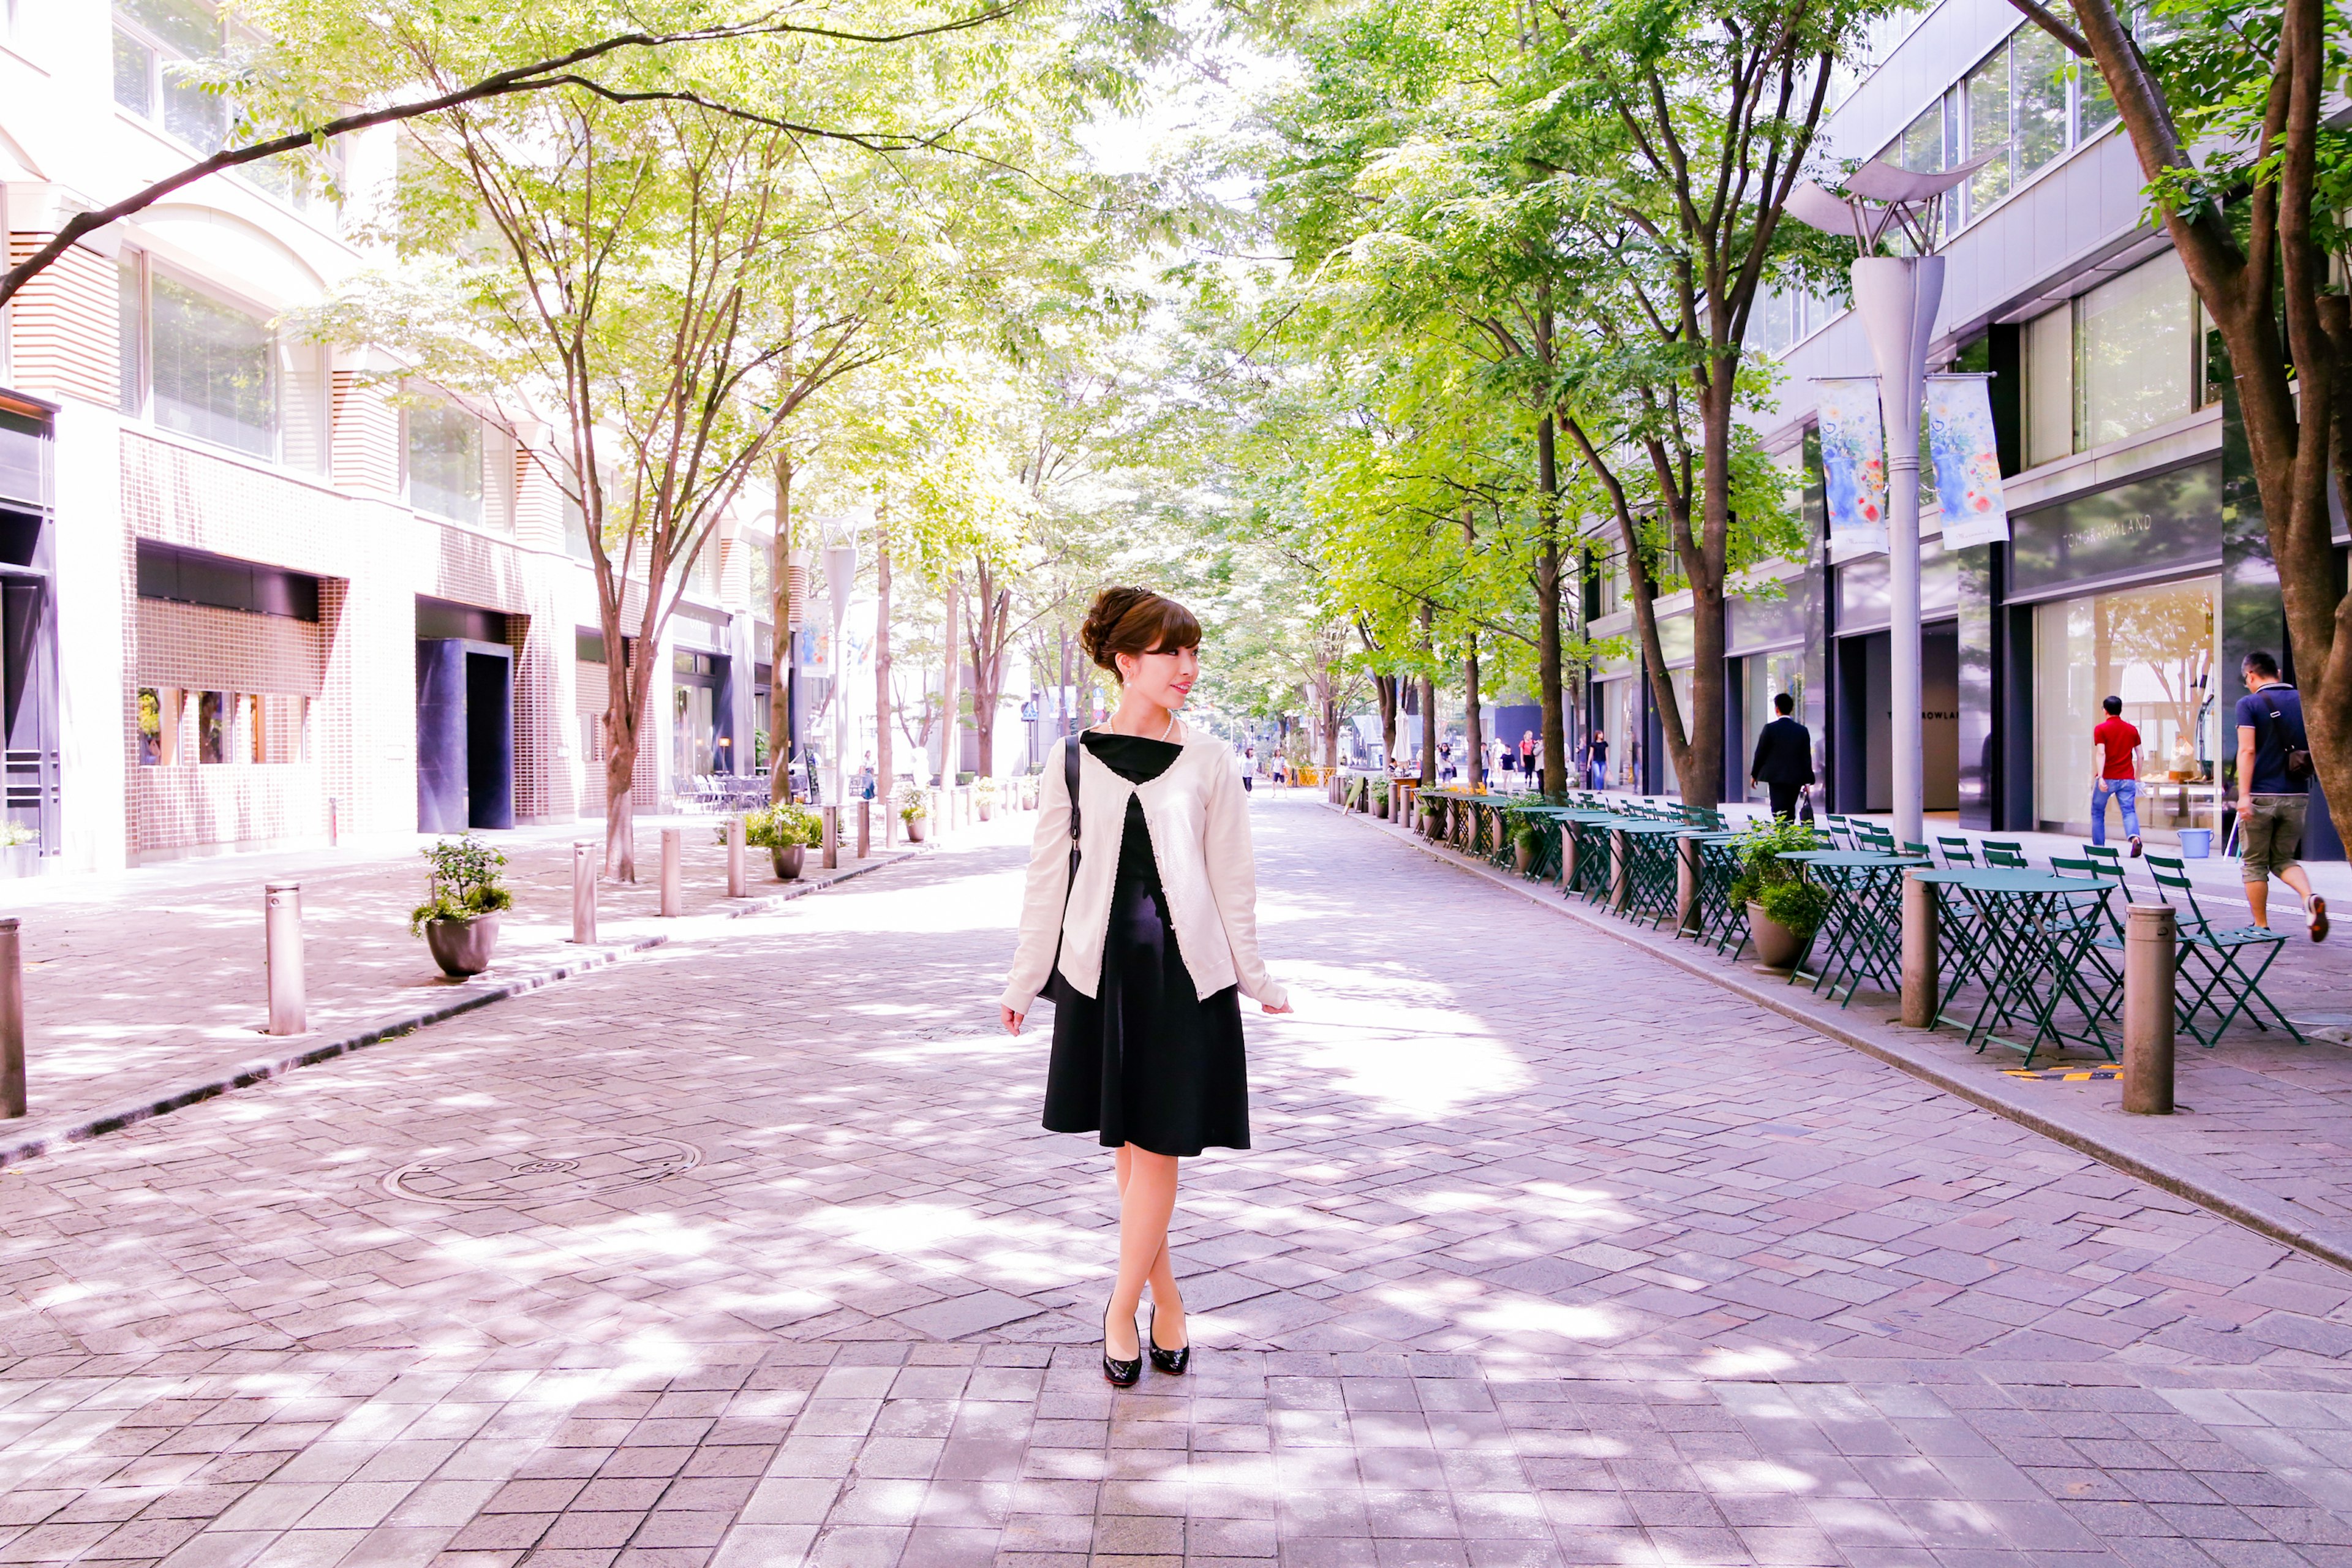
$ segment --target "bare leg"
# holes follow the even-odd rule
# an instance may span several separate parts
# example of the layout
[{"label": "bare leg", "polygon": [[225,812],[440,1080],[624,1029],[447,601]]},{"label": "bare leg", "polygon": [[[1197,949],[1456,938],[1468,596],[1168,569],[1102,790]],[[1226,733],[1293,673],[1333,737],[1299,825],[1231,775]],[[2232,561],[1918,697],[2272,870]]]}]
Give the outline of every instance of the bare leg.
[{"label": "bare leg", "polygon": [[[1172,1268],[1172,1253],[1164,1242],[1148,1277],[1151,1299],[1154,1305],[1153,1339],[1163,1350],[1178,1350],[1188,1344],[1183,1305]],[[1123,1145],[1115,1153],[1115,1168],[1118,1189],[1123,1200],[1127,1190],[1130,1164],[1129,1156],[1132,1146]]]},{"label": "bare leg", "polygon": [[2267,928],[2267,880],[2258,883],[2250,881],[2243,884],[2252,925]]},{"label": "bare leg", "polygon": [[1120,1246],[1118,1275],[1106,1320],[1106,1348],[1112,1356],[1125,1361],[1141,1355],[1135,1320],[1144,1289],[1158,1267],[1165,1268],[1166,1237],[1176,1196],[1178,1159],[1127,1145],[1119,1152],[1125,1178],[1120,1194]]},{"label": "bare leg", "polygon": [[2279,878],[2296,892],[2306,907],[2314,891],[2307,875],[2300,865],[2278,871]]}]

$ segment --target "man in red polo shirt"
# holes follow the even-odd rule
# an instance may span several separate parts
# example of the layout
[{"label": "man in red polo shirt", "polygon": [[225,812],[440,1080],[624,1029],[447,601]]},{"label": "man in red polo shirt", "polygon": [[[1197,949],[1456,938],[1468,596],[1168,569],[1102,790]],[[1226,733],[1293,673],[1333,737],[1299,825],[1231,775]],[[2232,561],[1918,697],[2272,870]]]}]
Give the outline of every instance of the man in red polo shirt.
[{"label": "man in red polo shirt", "polygon": [[2122,700],[2110,694],[2102,703],[2107,717],[2094,730],[2095,772],[2091,808],[2093,845],[2105,846],[2107,799],[2115,796],[2120,807],[2131,857],[2140,857],[2143,848],[2137,811],[2137,752],[2142,742],[2137,729],[2121,718]]}]

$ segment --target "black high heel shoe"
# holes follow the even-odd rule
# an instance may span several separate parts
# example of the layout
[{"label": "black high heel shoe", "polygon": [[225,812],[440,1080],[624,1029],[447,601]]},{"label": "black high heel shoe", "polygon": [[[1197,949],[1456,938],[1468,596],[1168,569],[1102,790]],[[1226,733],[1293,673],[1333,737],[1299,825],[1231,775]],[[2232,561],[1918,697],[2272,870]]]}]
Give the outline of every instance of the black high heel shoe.
[{"label": "black high heel shoe", "polygon": [[1181,1375],[1188,1370],[1191,1344],[1173,1350],[1163,1349],[1156,1342],[1156,1326],[1157,1308],[1154,1302],[1153,1316],[1146,1337],[1150,1358],[1154,1367],[1163,1373]]},{"label": "black high heel shoe", "polygon": [[1142,1365],[1142,1357],[1127,1360],[1117,1359],[1109,1354],[1107,1334],[1109,1303],[1107,1303],[1105,1348],[1102,1357],[1103,1374],[1113,1386],[1123,1388],[1131,1387],[1139,1380]]}]

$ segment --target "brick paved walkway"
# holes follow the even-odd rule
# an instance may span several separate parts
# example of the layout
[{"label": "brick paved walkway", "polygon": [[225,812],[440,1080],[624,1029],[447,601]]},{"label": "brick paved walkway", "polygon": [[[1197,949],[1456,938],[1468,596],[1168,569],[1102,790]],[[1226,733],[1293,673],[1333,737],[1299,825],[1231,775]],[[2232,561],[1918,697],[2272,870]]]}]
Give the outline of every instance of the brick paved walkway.
[{"label": "brick paved walkway", "polygon": [[1281,1563],[1322,1565],[2352,1563],[2352,1277],[2292,1253],[1294,798],[1260,802],[1267,946],[1301,1002],[1297,1019],[1250,1018],[1258,1149],[1190,1162],[1177,1245],[1199,1347],[1193,1374],[1113,1394],[1092,1365],[1112,1233],[1106,1156],[1035,1127],[1045,1041],[987,1033],[1022,853],[981,837],[679,948],[0,1173],[0,1563],[794,1568]]},{"label": "brick paved walkway", "polygon": [[[7,911],[20,916],[26,1005],[29,1118],[0,1123],[0,1148],[249,1061],[429,1012],[476,993],[580,961],[581,950],[570,943],[572,839],[601,839],[601,822],[573,827],[484,836],[509,857],[506,873],[517,902],[504,916],[495,966],[471,983],[447,980],[407,928],[408,912],[426,896],[425,862],[414,847],[229,858],[144,869],[121,877],[16,887]],[[641,881],[600,888],[599,950],[616,954],[650,937],[703,938],[740,903],[725,898],[725,847],[714,840],[719,817],[643,818],[638,832]],[[264,882],[301,884],[311,1034],[289,1043],[266,1037],[267,988],[262,925]],[[686,879],[683,919],[658,918],[659,834],[664,826],[680,826]],[[754,900],[784,891],[763,852],[750,854]],[[804,879],[826,879],[811,851]],[[841,870],[860,864],[845,851]]]}]

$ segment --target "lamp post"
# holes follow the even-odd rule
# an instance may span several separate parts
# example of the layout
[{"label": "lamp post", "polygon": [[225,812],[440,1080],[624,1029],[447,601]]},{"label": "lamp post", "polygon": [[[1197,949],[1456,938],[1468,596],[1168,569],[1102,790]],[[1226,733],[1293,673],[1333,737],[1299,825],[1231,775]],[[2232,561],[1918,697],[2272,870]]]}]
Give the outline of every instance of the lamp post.
[{"label": "lamp post", "polygon": [[[1924,763],[1922,737],[1918,436],[1923,415],[1926,363],[1943,289],[1944,258],[1932,252],[1939,231],[1937,211],[1946,194],[1990,159],[1989,154],[1944,171],[1919,173],[1873,161],[1848,175],[1843,195],[1808,181],[1792,190],[1783,210],[1816,229],[1853,238],[1861,254],[1851,268],[1854,303],[1877,371],[1886,461],[1890,612],[1893,816],[1897,844],[1924,842]],[[1890,226],[1900,230],[1915,253],[1895,257],[1874,254]]]}]

